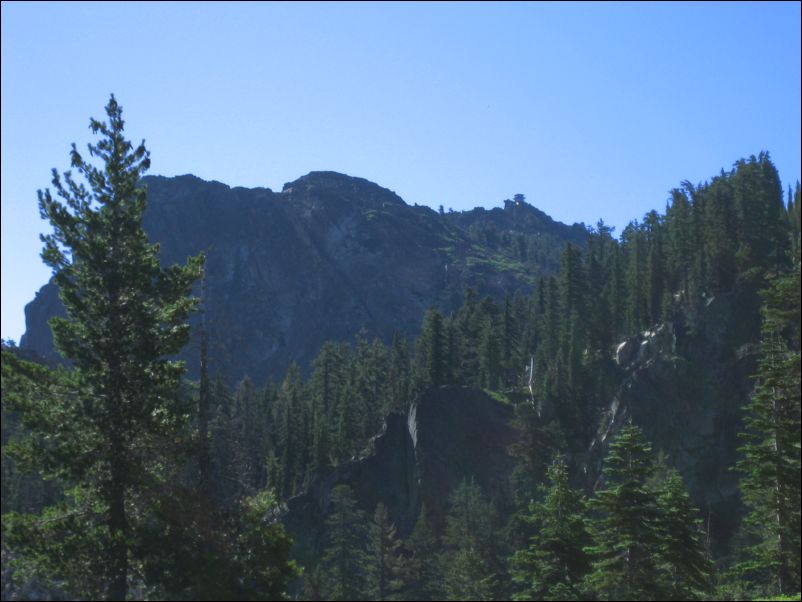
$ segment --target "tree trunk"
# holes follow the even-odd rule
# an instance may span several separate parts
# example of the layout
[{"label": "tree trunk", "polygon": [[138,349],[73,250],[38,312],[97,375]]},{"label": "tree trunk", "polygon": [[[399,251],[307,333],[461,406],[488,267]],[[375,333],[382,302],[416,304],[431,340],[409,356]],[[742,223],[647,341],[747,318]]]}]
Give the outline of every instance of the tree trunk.
[{"label": "tree trunk", "polygon": [[126,484],[126,471],[123,439],[118,430],[118,435],[112,440],[111,471],[111,483],[109,493],[109,527],[111,539],[109,565],[109,578],[107,600],[125,600],[128,589],[127,584],[128,562],[127,523],[125,504]]}]

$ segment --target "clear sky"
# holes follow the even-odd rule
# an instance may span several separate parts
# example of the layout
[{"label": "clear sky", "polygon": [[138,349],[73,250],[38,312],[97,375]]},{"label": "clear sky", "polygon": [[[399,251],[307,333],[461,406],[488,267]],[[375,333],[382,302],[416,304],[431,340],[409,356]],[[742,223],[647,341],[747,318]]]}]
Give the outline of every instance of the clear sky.
[{"label": "clear sky", "polygon": [[128,135],[135,143],[145,137],[153,161],[150,173],[170,176],[188,173],[234,185],[280,187],[311,170],[333,170],[369,179],[397,192],[408,202],[457,209],[495,206],[518,192],[558,221],[594,224],[600,217],[618,229],[653,208],[663,211],[669,190],[683,180],[702,182],[742,157],[769,150],[786,188],[800,178],[800,3],[499,3],[134,3],[2,2],[2,337],[18,340],[24,330],[23,308],[50,274],[39,258],[39,233],[47,228],[37,215],[36,190],[50,185],[50,168],[67,169],[70,142],[83,149],[90,140],[89,117],[105,117],[103,109],[112,91],[124,109]]}]

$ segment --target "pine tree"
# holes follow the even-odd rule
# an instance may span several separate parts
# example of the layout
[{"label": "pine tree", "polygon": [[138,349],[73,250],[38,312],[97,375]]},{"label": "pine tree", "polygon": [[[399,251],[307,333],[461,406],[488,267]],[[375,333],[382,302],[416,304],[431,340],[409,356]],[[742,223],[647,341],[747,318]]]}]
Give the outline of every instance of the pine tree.
[{"label": "pine tree", "polygon": [[439,600],[443,598],[442,583],[442,572],[437,552],[438,548],[438,540],[431,527],[427,508],[422,504],[417,520],[410,536],[404,544],[408,555],[405,568],[405,584],[404,599],[425,601],[432,600]]},{"label": "pine tree", "polygon": [[731,291],[737,275],[736,257],[737,241],[733,235],[737,228],[731,181],[724,176],[713,179],[711,183],[700,188],[697,193],[698,204],[703,213],[703,225],[704,231],[702,252],[707,266],[706,292],[711,293]]},{"label": "pine tree", "polygon": [[672,202],[666,212],[667,233],[669,250],[668,254],[669,272],[674,276],[670,283],[672,290],[679,291],[682,298],[687,299],[689,291],[690,274],[693,261],[692,230],[692,208],[686,192],[679,189],[671,190]]},{"label": "pine tree", "polygon": [[775,273],[786,264],[789,242],[783,195],[779,175],[767,152],[761,152],[758,156],[736,162],[735,167],[730,176],[733,188],[735,209],[737,216],[737,238],[739,245],[737,256],[741,275],[748,277],[752,271],[759,273],[770,270]]},{"label": "pine tree", "polygon": [[500,363],[502,375],[502,385],[506,388],[514,385],[517,373],[523,367],[523,362],[517,352],[519,348],[518,336],[519,324],[516,312],[516,306],[507,295],[504,302],[504,308],[501,320],[500,355]]},{"label": "pine tree", "polygon": [[218,500],[225,503],[232,502],[236,499],[239,493],[238,489],[230,487],[228,482],[222,487],[222,481],[231,475],[235,473],[236,439],[235,420],[233,396],[229,389],[218,374],[210,388],[210,410],[209,433],[210,442],[209,449],[211,491]]},{"label": "pine tree", "polygon": [[208,369],[208,333],[206,325],[206,270],[204,269],[202,276],[202,297],[200,341],[199,360],[199,369],[200,373],[199,384],[197,413],[198,425],[198,462],[199,478],[201,489],[208,493],[211,485],[211,466],[209,432],[209,425],[211,408],[210,399],[210,387]]},{"label": "pine tree", "polygon": [[499,390],[501,371],[499,342],[492,316],[489,315],[485,317],[481,332],[479,346],[479,383],[481,387],[492,390]]},{"label": "pine tree", "polygon": [[591,543],[584,524],[582,495],[569,487],[567,466],[562,458],[558,458],[548,469],[549,488],[543,488],[544,497],[542,502],[531,502],[528,520],[535,530],[527,548],[518,550],[511,559],[513,580],[523,587],[512,597],[516,600],[545,599],[550,600],[580,599],[583,578],[590,568],[590,559],[584,549]]},{"label": "pine tree", "polygon": [[588,331],[589,345],[592,350],[598,350],[604,357],[608,354],[611,348],[616,331],[613,321],[613,306],[614,288],[616,284],[614,277],[614,264],[616,244],[611,235],[613,229],[605,225],[603,221],[599,221],[596,229],[589,232],[588,247],[585,270],[588,280],[586,287],[588,291]]},{"label": "pine tree", "polygon": [[234,396],[234,414],[232,422],[235,445],[233,461],[234,477],[241,488],[250,495],[265,485],[264,479],[265,469],[261,443],[264,436],[263,428],[265,418],[260,411],[260,396],[250,378],[246,376],[237,386]]},{"label": "pine tree", "polygon": [[786,210],[787,220],[789,228],[791,241],[791,257],[799,257],[802,250],[802,240],[801,236],[802,230],[802,187],[797,180],[793,193],[789,185]]},{"label": "pine tree", "polygon": [[395,526],[390,522],[387,508],[380,502],[376,508],[369,530],[368,555],[368,592],[372,600],[380,601],[397,599],[397,595],[401,588],[402,565],[399,550],[401,543],[397,538]]},{"label": "pine tree", "polygon": [[346,485],[340,485],[331,490],[331,501],[333,512],[326,521],[329,537],[329,541],[322,559],[322,570],[324,577],[324,591],[328,600],[361,600],[366,598],[367,592],[366,574],[367,560],[365,552],[367,536],[365,513],[357,507],[351,488]]},{"label": "pine tree", "polygon": [[279,519],[280,510],[273,491],[263,490],[252,496],[242,499],[232,556],[235,563],[232,573],[235,577],[235,585],[222,593],[231,599],[244,600],[286,600],[289,584],[302,573],[290,556],[293,540],[286,533]]},{"label": "pine tree", "polygon": [[66,476],[80,485],[84,496],[90,496],[97,521],[95,548],[85,551],[96,556],[97,573],[104,582],[104,597],[123,600],[127,594],[134,527],[140,511],[131,511],[162,476],[154,467],[158,443],[177,431],[183,414],[175,399],[183,369],[182,363],[168,359],[186,346],[190,333],[187,319],[197,301],[189,295],[194,281],[200,277],[203,257],[189,258],[185,266],[159,267],[158,246],[150,243],[141,225],[147,196],[139,181],[151,163],[144,142],[135,148],[123,136],[122,110],[113,95],[107,106],[108,123],[91,119],[91,131],[102,136],[97,145],[89,145],[89,153],[103,164],[98,167],[84,160],[73,144],[70,164],[85,178],[90,188],[76,180],[68,170],[62,178],[54,168],[52,183],[61,203],[47,189],[39,194],[40,215],[53,226],[53,233],[44,237],[43,261],[51,267],[68,317],[51,319],[55,345],[74,367],[73,396],[55,396],[48,407],[21,404],[20,410],[36,433],[37,413],[63,414],[65,426],[60,431],[39,433],[47,442],[47,463],[55,475]]},{"label": "pine tree", "polygon": [[740,571],[756,580],[767,584],[769,590],[783,594],[799,591],[800,587],[800,315],[800,270],[798,256],[794,270],[788,275],[775,279],[770,288],[763,292],[764,299],[762,335],[757,388],[746,408],[744,444],[740,449],[744,457],[736,465],[743,476],[741,486],[749,512],[746,523],[756,534],[757,541],[748,551],[749,560],[741,565]]},{"label": "pine tree", "polygon": [[610,446],[603,470],[605,488],[598,491],[588,504],[590,510],[599,514],[589,524],[594,544],[585,550],[592,556],[592,571],[586,580],[586,585],[601,598],[607,600],[646,600],[659,599],[660,593],[655,586],[660,583],[658,564],[660,545],[657,528],[658,512],[656,496],[647,486],[647,481],[654,471],[651,455],[651,446],[644,438],[641,429],[630,424],[622,428]]},{"label": "pine tree", "polygon": [[654,210],[645,215],[644,224],[647,232],[648,240],[647,279],[647,303],[650,326],[656,324],[662,317],[662,308],[663,304],[665,272],[664,267],[663,229],[664,229],[662,218]]},{"label": "pine tree", "polygon": [[416,387],[418,391],[430,386],[439,386],[445,384],[449,381],[448,371],[449,367],[446,329],[442,315],[435,309],[429,309],[424,316],[422,331],[416,345],[415,354],[416,370],[415,375]]},{"label": "pine tree", "polygon": [[444,561],[444,587],[448,600],[493,600],[497,584],[499,561],[497,554],[497,534],[495,530],[495,512],[491,503],[485,500],[480,488],[473,482],[464,481],[454,492],[450,498],[451,506],[447,517],[446,530],[443,542],[446,549]]},{"label": "pine tree", "polygon": [[293,363],[288,367],[287,373],[281,387],[274,411],[277,434],[277,454],[280,460],[281,471],[278,494],[282,500],[288,498],[296,493],[303,480],[306,463],[308,436],[304,397],[304,388],[299,367]]},{"label": "pine tree", "polygon": [[710,591],[712,583],[713,564],[708,555],[703,537],[702,523],[685,487],[682,478],[676,470],[670,470],[659,488],[657,501],[660,511],[658,526],[660,541],[660,555],[666,598],[673,600],[685,600],[700,599]]},{"label": "pine tree", "polygon": [[406,412],[410,401],[410,364],[407,338],[395,331],[390,349],[389,370],[387,377],[389,390],[388,405],[385,409],[385,413],[394,412]]},{"label": "pine tree", "polygon": [[627,256],[627,272],[626,276],[627,300],[627,329],[629,333],[640,331],[648,324],[648,306],[647,295],[648,289],[646,279],[646,243],[643,228],[636,221],[628,225],[623,234]]}]

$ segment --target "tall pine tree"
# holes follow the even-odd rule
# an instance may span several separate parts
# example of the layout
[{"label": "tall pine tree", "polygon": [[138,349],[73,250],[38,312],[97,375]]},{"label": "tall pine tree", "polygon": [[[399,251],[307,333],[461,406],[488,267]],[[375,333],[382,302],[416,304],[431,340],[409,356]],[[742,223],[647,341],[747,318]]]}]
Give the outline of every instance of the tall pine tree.
[{"label": "tall pine tree", "polygon": [[748,509],[747,527],[753,530],[755,542],[749,551],[749,560],[740,567],[742,572],[767,585],[769,590],[785,594],[800,590],[800,316],[800,270],[798,256],[794,270],[789,274],[776,279],[764,293],[763,324],[757,388],[746,408],[744,444],[740,449],[744,457],[736,465],[742,475],[741,486]]},{"label": "tall pine tree", "polygon": [[[201,273],[203,258],[193,257],[183,266],[160,267],[157,246],[150,243],[141,225],[147,196],[140,180],[151,163],[144,142],[135,148],[123,136],[122,110],[113,95],[106,108],[108,123],[91,119],[90,129],[101,138],[96,145],[89,144],[89,154],[98,160],[99,167],[85,160],[73,144],[70,163],[86,181],[88,188],[66,171],[62,178],[54,168],[52,183],[59,200],[47,189],[39,194],[40,215],[51,223],[54,232],[44,237],[43,261],[51,267],[68,317],[51,319],[55,345],[74,367],[71,394],[54,396],[47,405],[22,402],[18,408],[42,445],[42,459],[50,473],[79,483],[87,514],[96,521],[91,530],[97,538],[87,538],[85,553],[95,556],[97,573],[105,591],[82,593],[120,600],[127,596],[135,523],[142,515],[141,506],[165,476],[156,461],[159,443],[176,432],[183,418],[175,392],[184,370],[182,363],[169,359],[187,344],[191,332],[187,319],[197,302],[189,293]],[[63,415],[62,428],[55,432],[38,432],[42,413]]]},{"label": "tall pine tree", "polygon": [[590,544],[590,539],[584,523],[582,495],[569,487],[567,466],[562,458],[558,458],[548,469],[549,488],[543,488],[545,495],[542,502],[531,502],[528,520],[536,530],[527,548],[517,551],[511,559],[513,580],[522,587],[514,596],[514,600],[528,600],[532,599],[563,600],[577,599],[581,597],[581,587],[585,574],[590,570],[590,559],[584,548]]},{"label": "tall pine tree", "polygon": [[657,528],[658,512],[656,496],[647,486],[647,481],[654,471],[651,455],[651,447],[637,426],[629,425],[622,428],[610,447],[603,471],[605,486],[588,503],[589,508],[598,514],[591,522],[591,532],[594,543],[585,550],[592,556],[592,570],[586,581],[590,589],[604,600],[644,600],[659,599],[660,594],[654,586],[660,582],[658,560],[660,541]]},{"label": "tall pine tree", "polygon": [[367,597],[367,557],[365,552],[367,539],[367,525],[365,513],[357,507],[351,487],[340,484],[331,491],[331,502],[334,508],[326,523],[328,529],[329,541],[322,559],[323,589],[327,600],[361,600]]}]

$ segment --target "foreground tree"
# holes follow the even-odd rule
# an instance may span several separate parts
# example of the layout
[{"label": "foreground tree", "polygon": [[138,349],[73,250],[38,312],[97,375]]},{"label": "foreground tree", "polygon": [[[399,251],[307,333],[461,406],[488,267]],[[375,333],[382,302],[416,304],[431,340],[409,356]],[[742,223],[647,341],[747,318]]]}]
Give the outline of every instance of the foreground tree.
[{"label": "foreground tree", "polygon": [[496,594],[500,569],[497,548],[498,534],[495,523],[495,511],[492,503],[486,500],[479,486],[472,481],[465,480],[459,485],[450,497],[450,505],[443,542],[445,547],[443,569],[443,587],[448,600],[490,600],[499,598]]},{"label": "foreground tree", "polygon": [[545,495],[542,502],[530,504],[530,514],[526,517],[536,530],[527,548],[517,551],[511,559],[513,581],[521,585],[522,589],[514,596],[514,600],[546,599],[551,600],[580,599],[582,580],[590,568],[590,560],[584,548],[591,543],[585,527],[582,495],[569,487],[567,466],[562,458],[558,457],[548,470],[549,487],[544,489]]},{"label": "foreground tree", "polygon": [[605,488],[598,491],[588,504],[589,508],[599,514],[591,523],[591,534],[595,545],[585,549],[592,557],[592,569],[585,582],[602,600],[648,600],[659,599],[660,571],[658,565],[660,549],[658,526],[659,513],[656,496],[647,486],[647,482],[654,472],[650,444],[646,441],[640,428],[631,424],[622,428],[610,447],[603,471]]},{"label": "foreground tree", "polygon": [[706,549],[702,524],[698,511],[693,505],[680,474],[675,469],[670,469],[657,493],[660,516],[658,527],[660,538],[660,565],[665,585],[665,598],[673,600],[686,600],[701,599],[711,590],[714,567]]},{"label": "foreground tree", "polygon": [[402,561],[399,550],[401,542],[396,535],[396,528],[390,521],[388,512],[385,506],[380,502],[377,506],[369,530],[367,559],[368,565],[368,592],[373,600],[380,601],[398,599],[398,594],[402,586],[401,576],[403,572]]},{"label": "foreground tree", "polygon": [[702,599],[710,592],[714,567],[708,556],[698,510],[694,507],[679,472],[658,465],[652,460],[651,447],[639,427],[630,424],[622,428],[612,443],[603,470],[606,485],[588,503],[589,508],[597,513],[589,523],[594,545],[584,549],[591,554],[592,566],[585,583],[589,590],[601,599],[618,600],[683,600]]},{"label": "foreground tree", "polygon": [[[158,245],[150,244],[141,224],[147,196],[139,181],[151,162],[143,141],[136,149],[123,136],[122,110],[112,95],[106,108],[108,123],[91,119],[89,128],[102,139],[89,147],[89,154],[100,161],[100,167],[87,162],[72,145],[71,164],[88,183],[89,189],[67,172],[61,177],[54,168],[52,183],[59,200],[48,190],[39,193],[40,215],[53,225],[53,233],[44,237],[43,261],[52,269],[68,317],[51,319],[55,345],[74,367],[72,375],[58,391],[39,389],[39,394],[53,393],[44,401],[36,396],[18,397],[16,406],[26,426],[32,431],[41,471],[77,486],[72,499],[77,506],[68,522],[75,522],[78,515],[88,519],[74,526],[88,530],[81,553],[93,561],[95,574],[104,591],[74,591],[80,595],[103,595],[109,599],[124,600],[128,592],[134,521],[141,517],[140,509],[165,477],[163,463],[157,462],[159,446],[178,430],[185,416],[175,394],[185,367],[170,358],[189,341],[190,329],[187,319],[197,301],[189,294],[202,269],[203,256],[189,258],[185,266],[159,267]],[[62,557],[63,572],[68,572],[69,557]],[[50,567],[59,571],[58,561]],[[71,535],[77,543],[79,532]]]},{"label": "foreground tree", "polygon": [[346,485],[340,485],[331,490],[331,500],[333,511],[326,521],[329,537],[329,541],[323,556],[321,566],[323,577],[323,592],[328,600],[361,600],[367,597],[367,586],[368,560],[365,552],[367,537],[367,523],[365,513],[357,507],[352,489]]},{"label": "foreground tree", "polygon": [[744,443],[740,450],[744,456],[736,466],[742,474],[741,487],[749,512],[746,521],[746,535],[753,541],[746,553],[747,559],[737,568],[740,573],[754,583],[758,583],[770,592],[785,594],[798,592],[800,587],[800,394],[800,271],[798,255],[791,273],[775,279],[770,288],[763,292],[764,299],[762,335],[757,387],[746,409]]},{"label": "foreground tree", "polygon": [[431,526],[428,511],[423,503],[414,527],[410,536],[404,543],[407,553],[407,558],[405,564],[405,578],[406,586],[403,595],[403,599],[424,601],[433,600],[439,600],[443,598],[442,585],[442,572],[438,556],[439,542]]}]

